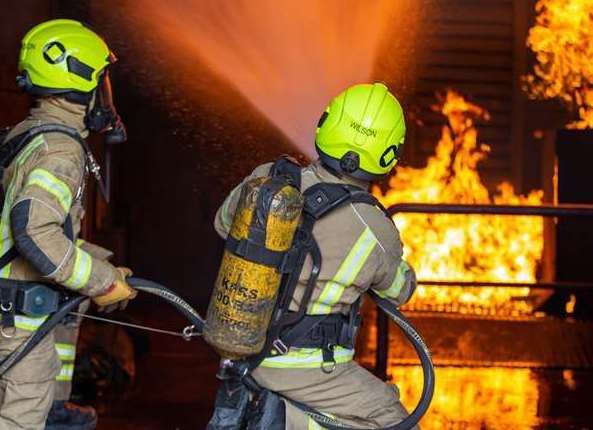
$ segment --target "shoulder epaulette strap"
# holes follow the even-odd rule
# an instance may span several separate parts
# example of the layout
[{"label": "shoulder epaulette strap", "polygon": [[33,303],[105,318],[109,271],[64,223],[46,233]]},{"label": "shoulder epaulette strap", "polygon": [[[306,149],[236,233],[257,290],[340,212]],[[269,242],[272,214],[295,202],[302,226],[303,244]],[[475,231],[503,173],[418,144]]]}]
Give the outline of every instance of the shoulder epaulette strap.
[{"label": "shoulder epaulette strap", "polygon": [[300,190],[301,184],[301,165],[292,157],[285,155],[272,164],[269,175],[273,177],[278,176],[284,176],[288,178],[291,184]]},{"label": "shoulder epaulette strap", "polygon": [[304,211],[315,219],[319,219],[336,208],[348,203],[362,203],[371,205],[376,207],[382,211],[391,219],[387,211],[375,197],[367,191],[353,185],[324,183],[318,183],[307,189],[303,194],[305,198],[305,202]]}]

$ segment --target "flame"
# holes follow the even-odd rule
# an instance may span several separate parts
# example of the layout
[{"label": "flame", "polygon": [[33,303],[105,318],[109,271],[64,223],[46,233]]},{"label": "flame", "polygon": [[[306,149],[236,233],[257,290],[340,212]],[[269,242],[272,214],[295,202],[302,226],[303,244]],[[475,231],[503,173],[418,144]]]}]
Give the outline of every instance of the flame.
[{"label": "flame", "polygon": [[[437,384],[432,404],[427,414],[420,423],[424,430],[460,428],[467,430],[475,430],[501,428],[518,428],[519,424],[526,427],[537,424],[538,418],[538,403],[540,396],[537,380],[532,370],[495,367],[481,368],[470,368],[438,367],[436,371]],[[414,405],[420,395],[422,375],[421,368],[416,366],[394,366],[389,369],[394,381],[399,387],[403,405]]]},{"label": "flame", "polygon": [[[424,280],[532,282],[536,281],[536,269],[543,250],[543,219],[538,217],[487,216],[400,214],[393,217],[404,241],[404,258],[415,267],[419,279]],[[481,179],[477,170],[479,162],[488,156],[489,146],[478,143],[478,133],[475,123],[476,119],[489,120],[489,115],[486,110],[465,100],[460,94],[450,90],[441,100],[441,105],[432,107],[447,117],[448,123],[444,128],[434,156],[430,157],[425,168],[399,167],[389,181],[390,188],[384,194],[378,186],[372,191],[385,206],[406,202],[437,203],[536,205],[541,204],[543,195],[542,191],[535,191],[526,196],[516,194],[511,183],[501,183],[496,194],[492,197]],[[409,308],[479,314],[515,315],[531,313],[533,307],[526,298],[529,294],[529,288],[476,288],[419,286]]]},{"label": "flame", "polygon": [[593,128],[593,42],[593,0],[539,0],[536,5],[536,23],[529,33],[527,45],[537,55],[533,73],[524,77],[524,89],[533,99],[559,99],[578,113],[579,119],[569,124],[569,128]]}]

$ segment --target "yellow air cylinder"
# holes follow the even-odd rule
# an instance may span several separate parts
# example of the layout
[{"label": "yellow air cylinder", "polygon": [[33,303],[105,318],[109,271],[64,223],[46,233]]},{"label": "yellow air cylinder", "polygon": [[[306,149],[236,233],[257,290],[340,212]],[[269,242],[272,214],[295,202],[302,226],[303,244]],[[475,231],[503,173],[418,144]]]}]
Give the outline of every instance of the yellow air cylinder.
[{"label": "yellow air cylinder", "polygon": [[[204,334],[204,338],[223,358],[238,359],[260,353],[265,343],[267,331],[280,286],[282,275],[277,268],[245,259],[226,247],[208,309]],[[284,252],[290,249],[299,222],[303,204],[302,196],[298,189],[278,178],[265,177],[250,180],[244,184],[229,235],[237,241],[247,241],[251,244],[258,243],[271,251]]]}]

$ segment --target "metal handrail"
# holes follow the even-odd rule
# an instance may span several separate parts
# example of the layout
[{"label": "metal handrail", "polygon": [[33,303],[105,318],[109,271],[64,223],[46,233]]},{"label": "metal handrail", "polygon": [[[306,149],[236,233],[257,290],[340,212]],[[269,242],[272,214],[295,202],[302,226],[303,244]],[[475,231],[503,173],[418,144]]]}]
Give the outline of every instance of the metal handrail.
[{"label": "metal handrail", "polygon": [[[593,205],[577,204],[542,205],[517,205],[453,204],[405,203],[400,203],[391,206],[386,210],[393,216],[399,213],[439,214],[471,215],[537,216],[550,217],[593,217]],[[437,281],[421,280],[418,284],[448,287],[456,286],[473,287],[497,287],[501,288],[518,287],[526,287],[538,289],[555,289],[578,290],[593,288],[593,284],[580,282],[547,282],[525,283],[490,282],[444,281]],[[375,358],[375,374],[383,379],[387,379],[387,370],[389,347],[388,317],[379,311],[377,317],[377,340]]]},{"label": "metal handrail", "polygon": [[569,216],[593,216],[593,205],[575,204],[543,205],[511,205],[459,204],[439,204],[417,203],[401,203],[390,206],[387,210],[392,215],[399,213],[449,214],[472,215],[470,214],[483,215],[504,215],[527,216],[560,217]]},{"label": "metal handrail", "polygon": [[444,281],[422,280],[418,280],[417,285],[450,287],[479,288],[487,287],[510,288],[523,288],[525,287],[533,289],[563,289],[571,291],[593,288],[593,283],[583,282],[537,282],[533,283],[501,282],[473,281]]}]

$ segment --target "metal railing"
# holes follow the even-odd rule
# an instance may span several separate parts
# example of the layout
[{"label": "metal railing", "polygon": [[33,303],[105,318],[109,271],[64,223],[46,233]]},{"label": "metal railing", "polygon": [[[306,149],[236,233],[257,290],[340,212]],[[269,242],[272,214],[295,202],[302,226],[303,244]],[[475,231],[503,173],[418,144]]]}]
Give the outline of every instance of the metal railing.
[{"label": "metal railing", "polygon": [[[530,206],[467,204],[435,204],[413,203],[401,203],[389,207],[388,211],[392,216],[401,213],[436,214],[475,215],[535,216],[550,217],[593,217],[593,205],[570,204]],[[495,282],[440,281],[419,280],[417,284],[422,285],[449,287],[455,286],[468,287],[489,287],[504,288],[527,287],[535,289],[561,289],[569,291],[574,291],[586,289],[593,289],[593,284],[584,282],[547,282],[525,283]],[[377,336],[375,370],[375,374],[382,379],[387,379],[387,374],[389,347],[389,319],[383,312],[377,312]]]}]

